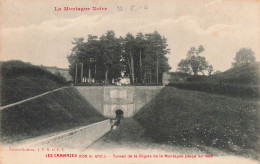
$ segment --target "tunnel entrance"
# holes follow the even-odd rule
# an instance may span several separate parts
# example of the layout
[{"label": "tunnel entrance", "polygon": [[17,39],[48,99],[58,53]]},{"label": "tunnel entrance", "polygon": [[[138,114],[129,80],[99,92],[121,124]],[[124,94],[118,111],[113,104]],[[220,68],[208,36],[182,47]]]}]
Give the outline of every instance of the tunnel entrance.
[{"label": "tunnel entrance", "polygon": [[122,118],[124,113],[121,109],[119,109],[115,111],[116,115],[116,118]]},{"label": "tunnel entrance", "polygon": [[121,110],[119,109],[115,111],[116,116],[115,120],[114,120],[112,125],[111,128],[112,129],[117,127],[118,125],[119,127],[120,121],[123,117],[124,112]]}]

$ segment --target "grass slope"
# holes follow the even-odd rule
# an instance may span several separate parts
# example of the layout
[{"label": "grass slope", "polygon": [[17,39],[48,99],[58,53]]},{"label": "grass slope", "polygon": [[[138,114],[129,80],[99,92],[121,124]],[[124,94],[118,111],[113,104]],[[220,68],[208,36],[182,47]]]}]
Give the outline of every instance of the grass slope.
[{"label": "grass slope", "polygon": [[213,147],[252,157],[257,158],[259,151],[259,137],[260,131],[259,124],[259,101],[254,101],[244,100],[240,98],[234,98],[225,96],[208,94],[207,93],[192,91],[177,89],[173,87],[165,87],[154,99],[140,110],[134,117],[146,130],[147,134],[159,143],[165,143],[190,147],[195,147],[201,145]]},{"label": "grass slope", "polygon": [[66,81],[63,77],[55,75],[48,71],[41,68],[42,67],[32,65],[29,63],[25,63],[21,61],[8,61],[6,62],[1,62],[0,65],[1,75],[0,80],[1,88],[1,98],[0,105],[2,106],[23,100],[27,98],[35,96],[45,92],[59,88],[66,85]]},{"label": "grass slope", "polygon": [[256,63],[251,63],[240,66],[234,67],[222,73],[220,73],[210,76],[191,76],[187,77],[185,81],[181,82],[174,82],[169,84],[169,86],[174,86],[178,88],[192,90],[196,90],[205,92],[209,93],[225,95],[236,97],[240,97],[252,99],[252,98],[256,99],[260,98],[259,88],[260,80],[259,73],[260,75],[260,62],[254,62]]},{"label": "grass slope", "polygon": [[86,101],[74,87],[69,87],[46,95],[36,99],[5,109],[1,111],[1,137],[3,142],[8,142],[8,143],[49,133],[56,132],[69,129],[75,127],[83,125],[87,125],[96,122],[101,121],[105,119],[100,113],[98,113],[90,103]]}]

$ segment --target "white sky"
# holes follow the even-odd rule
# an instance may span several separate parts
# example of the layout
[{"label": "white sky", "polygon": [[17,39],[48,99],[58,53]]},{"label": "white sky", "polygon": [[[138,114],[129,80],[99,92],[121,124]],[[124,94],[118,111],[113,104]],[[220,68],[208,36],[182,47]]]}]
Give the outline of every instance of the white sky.
[{"label": "white sky", "polygon": [[[260,52],[260,30],[259,11],[260,13],[259,1],[255,0],[147,0],[1,0],[1,44],[1,53],[0,60],[6,60],[17,59],[39,65],[54,66],[65,68],[69,67],[66,57],[71,52],[73,37],[85,37],[89,34],[100,36],[108,30],[114,30],[117,36],[124,36],[129,32],[135,35],[137,32],[149,33],[156,30],[167,38],[169,47],[172,53],[168,55],[172,71],[176,70],[178,62],[185,57],[188,50],[193,46],[204,45],[205,51],[200,55],[205,56],[214,69],[223,71],[231,67],[231,64],[236,53],[241,47],[249,47],[254,51],[258,61],[260,60],[259,54]],[[85,12],[73,11],[65,11],[55,12],[53,7],[107,7],[109,11],[89,11]],[[123,11],[117,11],[117,6],[123,6]],[[130,11],[133,4],[134,6],[134,11]],[[147,9],[143,8],[146,4]]]}]

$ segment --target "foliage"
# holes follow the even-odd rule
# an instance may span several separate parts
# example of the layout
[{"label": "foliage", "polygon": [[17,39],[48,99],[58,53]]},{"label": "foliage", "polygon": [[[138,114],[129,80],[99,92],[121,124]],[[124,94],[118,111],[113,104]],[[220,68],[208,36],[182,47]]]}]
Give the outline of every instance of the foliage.
[{"label": "foliage", "polygon": [[[168,47],[166,38],[162,37],[156,30],[154,33],[145,35],[146,41],[146,48],[144,52],[145,56],[144,63],[144,71],[146,75],[144,78],[144,82],[145,81],[149,83],[159,83],[163,81],[161,81],[163,72],[168,72],[166,71],[170,70],[170,66],[168,64],[168,59],[165,55],[169,53],[170,50],[166,48]],[[147,75],[148,73],[149,75],[148,77]],[[160,78],[160,79],[157,78],[161,77]]]},{"label": "foliage", "polygon": [[260,78],[260,62],[255,62],[253,63],[249,63],[242,65],[234,67],[224,72],[220,72],[210,76],[199,76],[201,75],[186,77],[185,81],[179,82],[173,82],[168,85],[184,89],[196,90],[216,94],[220,94],[238,97],[249,98],[260,98],[259,88]]},{"label": "foliage", "polygon": [[179,63],[178,66],[178,70],[183,73],[185,73],[192,74],[192,70],[190,65],[190,61],[186,59],[182,59]]},{"label": "foliage", "polygon": [[254,63],[249,63],[242,65],[230,68],[230,69],[224,72],[215,74],[209,77],[208,80],[217,82],[226,83],[238,84],[249,85],[259,85],[260,81],[260,62],[252,62]]},{"label": "foliage", "polygon": [[213,67],[214,66],[210,65],[208,67],[208,75],[211,75],[212,74],[214,70],[213,71]]},{"label": "foliage", "polygon": [[219,70],[217,70],[212,74],[215,74],[213,75],[218,74],[222,72]]},{"label": "foliage", "polygon": [[192,48],[188,51],[186,59],[182,59],[178,65],[178,70],[181,72],[187,73],[191,74],[192,73],[195,75],[197,75],[199,72],[204,74],[203,70],[208,70],[209,74],[211,74],[213,70],[213,67],[210,65],[209,67],[208,62],[207,62],[205,57],[199,56],[200,53],[204,51],[204,48],[201,44],[197,49],[194,47],[190,47]]},{"label": "foliage", "polygon": [[112,78],[118,79],[117,78],[121,77],[121,70],[123,69],[123,65],[121,61],[122,57],[122,48],[121,39],[115,37],[115,33],[112,31],[108,31],[104,36],[103,34],[100,38],[101,54],[101,59],[103,62],[102,66],[103,65],[105,73],[105,82],[108,83],[108,78],[112,80]]},{"label": "foliage", "polygon": [[[70,73],[74,79],[81,81],[80,75],[84,77],[93,78],[97,82],[111,83],[113,79],[117,80],[123,77],[130,77],[131,84],[138,83],[160,83],[162,80],[162,73],[169,70],[168,58],[165,55],[170,52],[167,48],[167,40],[156,31],[153,33],[146,34],[138,33],[135,38],[130,32],[124,37],[116,37],[114,31],[106,31],[108,32],[99,38],[96,36],[89,35],[88,39],[85,43],[83,38],[74,38],[74,47],[71,54],[67,58],[70,64]],[[81,73],[81,65],[84,64],[83,73]],[[76,64],[77,66],[77,76],[76,73]]]},{"label": "foliage", "polygon": [[251,49],[252,48],[241,48],[236,54],[235,59],[234,57],[234,62],[232,64],[233,67],[238,66],[240,66],[244,64],[255,62],[255,58],[254,53]]},{"label": "foliage", "polygon": [[190,74],[181,72],[172,72],[168,73],[168,78],[169,76],[168,83],[172,83],[186,81],[187,78],[191,76]]},{"label": "foliage", "polygon": [[182,89],[195,90],[209,93],[216,94],[226,95],[236,97],[248,98],[252,99],[253,98],[258,99],[260,98],[259,89],[260,89],[258,85],[252,85],[250,86],[238,84],[223,83],[209,82],[205,82],[202,81],[198,82],[191,82],[173,83],[169,83],[168,86],[173,86]]}]

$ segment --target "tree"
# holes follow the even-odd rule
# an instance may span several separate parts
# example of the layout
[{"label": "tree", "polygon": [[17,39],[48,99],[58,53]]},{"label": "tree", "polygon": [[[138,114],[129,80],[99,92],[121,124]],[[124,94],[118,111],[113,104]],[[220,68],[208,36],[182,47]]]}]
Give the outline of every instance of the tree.
[{"label": "tree", "polygon": [[125,38],[124,40],[125,42],[125,55],[127,62],[129,70],[131,84],[134,84],[135,82],[135,69],[134,71],[135,61],[134,63],[135,56],[136,44],[134,36],[130,33],[128,33]]},{"label": "tree", "polygon": [[136,36],[135,42],[136,41],[137,54],[139,54],[139,57],[137,57],[138,62],[136,63],[138,63],[136,69],[137,67],[139,71],[136,73],[137,79],[139,83],[144,83],[144,79],[143,75],[144,77],[143,70],[143,61],[142,61],[144,58],[144,52],[146,44],[146,41],[144,35],[142,33],[138,33]]},{"label": "tree", "polygon": [[185,59],[183,59],[179,62],[178,66],[178,70],[181,72],[182,72],[186,73],[191,74],[192,72],[191,66],[189,60]]},{"label": "tree", "polygon": [[144,83],[158,83],[162,81],[162,76],[163,72],[167,71],[171,68],[168,63],[168,59],[165,55],[170,52],[167,48],[167,40],[156,31],[155,32],[146,34],[138,33],[135,38],[132,34],[128,33],[124,39],[124,59],[126,67],[125,75],[130,77],[131,84],[134,84],[135,82]]},{"label": "tree", "polygon": [[170,51],[170,49],[167,49],[167,42],[166,38],[162,36],[156,31],[155,32],[147,34],[145,34],[146,44],[144,52],[145,56],[144,62],[144,71],[145,69],[144,78],[149,81],[147,82],[150,83],[158,83],[162,81],[162,73],[171,69],[168,63],[168,59],[166,56]]},{"label": "tree", "polygon": [[215,75],[216,74],[220,74],[222,72],[220,70],[216,70],[213,74]]},{"label": "tree", "polygon": [[[181,72],[197,75],[200,72],[204,74],[203,70],[208,70],[209,66],[207,60],[206,62],[206,58],[199,55],[200,53],[204,51],[204,47],[201,45],[196,49],[195,47],[191,47],[187,54],[187,55],[186,59],[182,59],[178,65],[178,70]],[[213,70],[213,68],[211,65],[210,68],[211,69]]]},{"label": "tree", "polygon": [[247,63],[251,63],[255,61],[256,60],[254,54],[254,52],[250,49],[252,48],[241,48],[236,54],[235,59],[234,57],[234,62],[232,64],[233,67],[242,65]]},{"label": "tree", "polygon": [[[152,35],[152,40],[153,38],[152,45],[154,48],[154,50],[153,50],[155,54],[156,68],[156,83],[159,83],[159,70],[163,63],[164,64],[165,64],[162,59],[165,59],[165,56],[168,52],[169,54],[169,49],[167,49],[167,42],[166,38],[162,37],[156,30]],[[161,72],[160,73],[161,75]]]},{"label": "tree", "polygon": [[208,75],[212,75],[212,74],[214,70],[213,71],[213,67],[214,66],[210,65],[208,67]]},{"label": "tree", "polygon": [[122,37],[116,38],[114,31],[110,30],[99,38],[96,36],[88,35],[88,39],[84,42],[84,38],[74,38],[73,42],[74,46],[71,53],[67,58],[70,64],[69,69],[70,74],[75,78],[75,84],[79,81],[82,82],[83,76],[91,79],[95,79],[95,82],[99,82],[103,81],[106,83],[111,83],[113,79],[117,80],[123,76],[130,78],[131,84],[138,83],[158,83],[162,81],[162,74],[170,69],[166,55],[170,51],[167,48],[167,40],[156,31],[152,33],[145,34],[139,33],[134,37],[130,32],[124,38]]},{"label": "tree", "polygon": [[97,64],[98,60],[100,57],[100,43],[97,36],[89,35],[88,34],[88,39],[86,47],[88,55],[88,58],[86,62],[88,71],[88,77],[91,81],[92,77],[93,73],[96,81],[98,77],[97,74]]},{"label": "tree", "polygon": [[78,83],[79,80],[78,73],[80,60],[79,62],[79,54],[81,53],[81,49],[83,45],[84,38],[80,37],[81,38],[72,38],[75,40],[71,43],[74,45],[75,45],[72,50],[71,54],[68,56],[67,57],[68,60],[70,65],[69,66],[69,72],[72,76],[74,78],[74,82],[77,83]]},{"label": "tree", "polygon": [[[75,76],[75,82],[76,84],[80,78],[80,83],[81,82],[83,81],[83,77],[88,77],[90,82],[92,80],[92,76],[90,75],[94,74],[96,79],[96,65],[97,59],[100,53],[99,48],[100,50],[100,45],[97,36],[88,35],[88,38],[86,42],[84,42],[84,38],[74,38],[74,42],[72,42],[75,46],[73,47],[72,52],[67,58],[70,64],[70,73],[74,78]],[[77,70],[80,70],[80,77],[79,79],[78,77],[79,71]]]},{"label": "tree", "polygon": [[108,80],[112,81],[112,78],[116,78],[121,77],[121,71],[123,70],[122,57],[122,52],[123,54],[121,40],[120,38],[116,38],[115,35],[114,31],[111,30],[106,32],[106,34],[101,36],[100,38],[101,50],[101,56],[103,63],[103,64],[105,71],[105,83],[108,84],[109,82]]}]

